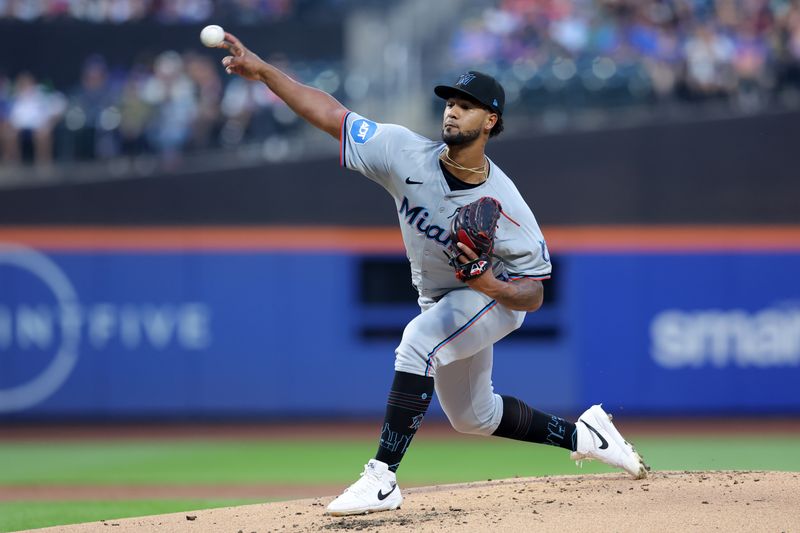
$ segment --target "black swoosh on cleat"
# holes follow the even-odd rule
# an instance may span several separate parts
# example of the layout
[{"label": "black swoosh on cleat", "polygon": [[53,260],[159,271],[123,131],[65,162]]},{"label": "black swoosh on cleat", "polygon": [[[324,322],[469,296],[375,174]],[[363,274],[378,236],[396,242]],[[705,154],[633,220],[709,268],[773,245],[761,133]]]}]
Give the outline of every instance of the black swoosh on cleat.
[{"label": "black swoosh on cleat", "polygon": [[383,500],[387,498],[397,487],[396,483],[389,492],[385,494],[384,495],[380,489],[379,490],[377,496],[379,500]]},{"label": "black swoosh on cleat", "polygon": [[405,179],[405,183],[408,184],[421,184],[424,182],[411,180],[410,176]]},{"label": "black swoosh on cleat", "polygon": [[608,447],[608,443],[604,437],[593,427],[592,426],[581,419],[580,422],[584,423],[585,426],[596,435],[601,440],[601,444],[600,449],[607,449]]}]

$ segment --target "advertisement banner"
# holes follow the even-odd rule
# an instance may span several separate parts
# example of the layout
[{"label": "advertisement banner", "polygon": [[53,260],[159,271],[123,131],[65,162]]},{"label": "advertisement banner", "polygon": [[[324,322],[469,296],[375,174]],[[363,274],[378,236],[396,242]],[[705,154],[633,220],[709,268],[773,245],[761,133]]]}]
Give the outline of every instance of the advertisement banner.
[{"label": "advertisement banner", "polygon": [[[219,414],[288,413],[330,405],[330,412],[359,408],[345,381],[334,379],[342,352],[364,367],[391,367],[392,352],[384,353],[382,361],[354,345],[349,314],[340,311],[353,307],[352,258],[344,255],[164,253],[45,253],[26,247],[5,245],[0,251],[0,413],[30,412],[101,415],[111,413],[139,415],[192,413]],[[308,276],[308,264],[324,264],[326,276]]]},{"label": "advertisement banner", "polygon": [[[405,326],[419,311],[415,301],[391,305],[364,303],[360,293],[359,266],[363,256],[352,253],[292,252],[267,251],[45,252],[25,246],[0,245],[0,418],[86,417],[90,418],[215,417],[382,416],[394,369],[394,352]],[[571,360],[560,341],[534,346],[527,340],[506,339],[497,349],[496,382],[509,392],[528,393],[532,369],[553,374],[571,374]],[[575,388],[554,385],[535,389],[543,405],[557,408],[574,404]],[[405,268],[391,283],[409,284]],[[401,264],[406,258],[392,254],[391,260]],[[441,416],[437,404],[431,410]]]},{"label": "advertisement banner", "polygon": [[634,411],[687,413],[800,412],[800,254],[756,253],[693,254],[592,254],[574,256],[570,262],[568,299],[579,302],[573,315],[580,355],[585,403],[599,401]]},{"label": "advertisement banner", "polygon": [[[408,292],[407,262],[401,254],[385,251],[376,262],[368,251],[249,250],[226,236],[229,250],[179,249],[150,238],[149,249],[54,249],[17,244],[0,244],[0,418],[255,417],[381,416],[393,374],[394,352],[407,322],[419,312],[412,298],[395,298]],[[564,414],[578,413],[594,402],[633,413],[695,414],[800,413],[800,252],[656,252],[562,250],[554,260],[554,279],[545,282],[546,305],[528,316],[523,327],[495,345],[493,379],[496,392],[519,397],[540,409]],[[365,265],[389,270],[366,275]],[[138,246],[128,235],[130,248]]]}]

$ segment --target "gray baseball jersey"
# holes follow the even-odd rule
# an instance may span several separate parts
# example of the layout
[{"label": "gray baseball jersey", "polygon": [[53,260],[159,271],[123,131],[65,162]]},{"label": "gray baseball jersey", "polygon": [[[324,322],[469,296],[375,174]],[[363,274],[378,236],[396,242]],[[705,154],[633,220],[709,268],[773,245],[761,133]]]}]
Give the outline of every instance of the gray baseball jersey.
[{"label": "gray baseball jersey", "polygon": [[340,163],[347,168],[358,171],[386,189],[395,200],[403,239],[411,267],[412,282],[422,297],[437,298],[454,289],[464,288],[464,282],[458,281],[444,251],[450,244],[449,224],[457,209],[485,195],[497,199],[508,217],[501,216],[496,234],[494,253],[494,275],[503,278],[528,277],[539,280],[550,278],[551,266],[545,240],[532,212],[506,174],[491,161],[488,179],[482,184],[471,189],[451,191],[439,165],[439,155],[446,145],[428,139],[398,125],[376,123],[350,111],[344,118],[342,125]]}]

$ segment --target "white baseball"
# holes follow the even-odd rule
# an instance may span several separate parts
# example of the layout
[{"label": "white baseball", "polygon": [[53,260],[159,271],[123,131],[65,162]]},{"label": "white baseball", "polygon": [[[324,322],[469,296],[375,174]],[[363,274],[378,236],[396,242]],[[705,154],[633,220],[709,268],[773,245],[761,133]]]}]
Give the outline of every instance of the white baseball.
[{"label": "white baseball", "polygon": [[223,28],[218,25],[208,25],[201,30],[200,37],[201,42],[207,47],[216,47],[222,43],[225,37]]}]

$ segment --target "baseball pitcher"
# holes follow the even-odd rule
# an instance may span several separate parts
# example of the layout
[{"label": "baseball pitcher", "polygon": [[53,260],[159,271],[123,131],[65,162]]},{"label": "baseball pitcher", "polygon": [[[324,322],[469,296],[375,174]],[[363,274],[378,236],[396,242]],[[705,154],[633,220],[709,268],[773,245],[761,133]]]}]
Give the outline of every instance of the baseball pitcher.
[{"label": "baseball pitcher", "polygon": [[340,142],[340,164],[382,185],[394,200],[421,312],[407,325],[396,351],[395,370],[375,457],[369,460],[360,478],[326,507],[330,515],[346,515],[398,509],[403,501],[395,474],[426,412],[435,391],[452,426],[459,432],[520,440],[566,448],[574,460],[595,459],[624,470],[635,478],[645,478],[648,468],[634,448],[622,437],[600,405],[591,406],[575,423],[534,409],[520,399],[495,393],[492,386],[493,344],[521,326],[526,313],[535,311],[543,304],[543,280],[550,278],[551,266],[545,239],[532,212],[509,177],[484,152],[487,141],[503,131],[504,89],[494,78],[473,70],[462,75],[454,85],[435,86],[434,93],[444,100],[441,141],[430,140],[398,125],[378,123],[347,109],[331,95],[299,83],[246,48],[234,35],[228,33],[222,46],[231,53],[221,61],[227,73],[262,82],[300,116]]}]

